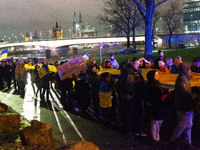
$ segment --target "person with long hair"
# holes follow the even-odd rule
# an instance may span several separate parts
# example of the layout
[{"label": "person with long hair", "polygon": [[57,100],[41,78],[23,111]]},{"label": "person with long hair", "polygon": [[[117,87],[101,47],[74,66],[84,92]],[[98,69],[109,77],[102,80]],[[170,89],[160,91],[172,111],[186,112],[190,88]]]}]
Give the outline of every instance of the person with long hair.
[{"label": "person with long hair", "polygon": [[99,65],[99,69],[104,69],[106,66],[106,59],[103,59],[100,66]]},{"label": "person with long hair", "polygon": [[160,129],[163,122],[165,116],[164,109],[164,101],[162,100],[162,96],[167,93],[167,90],[164,89],[161,84],[159,80],[159,74],[157,70],[152,70],[147,73],[147,76],[148,82],[145,86],[145,97],[148,97],[148,99],[145,99],[145,103],[149,103],[148,104],[150,108],[151,127],[151,135],[153,143],[154,144],[158,144],[160,141]]}]

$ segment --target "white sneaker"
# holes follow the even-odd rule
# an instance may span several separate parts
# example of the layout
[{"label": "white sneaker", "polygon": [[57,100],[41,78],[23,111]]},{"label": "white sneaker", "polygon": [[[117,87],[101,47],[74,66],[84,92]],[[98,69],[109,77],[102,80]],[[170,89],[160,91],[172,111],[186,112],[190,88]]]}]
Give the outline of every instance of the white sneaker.
[{"label": "white sneaker", "polygon": [[141,131],[140,136],[144,137],[148,135],[147,134],[143,132],[142,133]]},{"label": "white sneaker", "polygon": [[134,132],[134,135],[139,136],[140,134],[141,133]]}]

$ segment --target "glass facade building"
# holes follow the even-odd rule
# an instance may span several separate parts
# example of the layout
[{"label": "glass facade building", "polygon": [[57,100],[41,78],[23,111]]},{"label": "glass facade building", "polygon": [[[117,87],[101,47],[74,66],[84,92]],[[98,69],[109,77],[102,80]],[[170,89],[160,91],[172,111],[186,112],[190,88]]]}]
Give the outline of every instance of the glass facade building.
[{"label": "glass facade building", "polygon": [[184,17],[185,31],[187,33],[200,33],[200,0],[182,0],[184,1],[183,4],[183,13]]}]

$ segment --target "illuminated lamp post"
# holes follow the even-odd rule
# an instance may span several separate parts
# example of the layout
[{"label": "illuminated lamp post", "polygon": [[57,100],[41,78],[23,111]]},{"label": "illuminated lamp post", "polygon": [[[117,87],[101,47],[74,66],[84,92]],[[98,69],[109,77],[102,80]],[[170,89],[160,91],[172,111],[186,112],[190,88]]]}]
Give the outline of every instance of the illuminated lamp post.
[{"label": "illuminated lamp post", "polygon": [[50,32],[49,36],[51,40],[52,35],[51,37],[51,30],[49,28],[49,34]]},{"label": "illuminated lamp post", "polygon": [[156,39],[157,49],[158,51],[158,41],[157,34],[158,28],[156,28]]},{"label": "illuminated lamp post", "polygon": [[12,34],[12,38],[13,37],[12,39],[14,43],[14,34]]},{"label": "illuminated lamp post", "polygon": [[69,29],[70,35],[70,39],[71,37],[71,29]]},{"label": "illuminated lamp post", "polygon": [[22,35],[22,39],[23,37],[22,41],[24,41],[24,35]]},{"label": "illuminated lamp post", "polygon": [[79,56],[78,45],[78,38],[77,33],[77,29],[79,26],[80,25],[76,24],[76,32],[77,44],[77,56]]},{"label": "illuminated lamp post", "polygon": [[40,36],[42,40],[42,31],[41,29]]},{"label": "illuminated lamp post", "polygon": [[95,27],[93,27],[94,33],[93,37],[94,35],[95,37]]}]

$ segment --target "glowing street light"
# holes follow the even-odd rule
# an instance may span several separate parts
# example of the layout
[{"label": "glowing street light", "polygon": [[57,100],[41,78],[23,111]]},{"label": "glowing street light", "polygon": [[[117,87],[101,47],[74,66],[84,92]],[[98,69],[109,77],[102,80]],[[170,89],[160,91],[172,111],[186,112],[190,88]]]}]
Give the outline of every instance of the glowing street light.
[{"label": "glowing street light", "polygon": [[158,41],[157,34],[158,28],[156,28],[156,38],[157,50],[158,48]]},{"label": "glowing street light", "polygon": [[42,40],[42,29],[40,33],[40,37]]},{"label": "glowing street light", "polygon": [[70,35],[70,39],[71,37],[71,29],[69,29]]},{"label": "glowing street light", "polygon": [[24,35],[22,35],[22,41],[24,41]]}]

